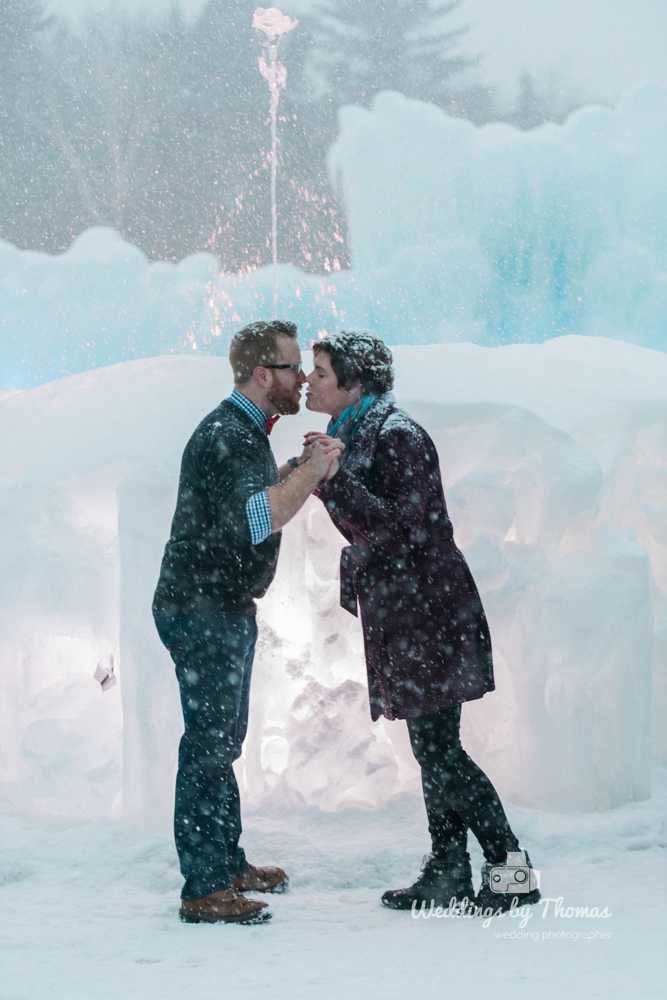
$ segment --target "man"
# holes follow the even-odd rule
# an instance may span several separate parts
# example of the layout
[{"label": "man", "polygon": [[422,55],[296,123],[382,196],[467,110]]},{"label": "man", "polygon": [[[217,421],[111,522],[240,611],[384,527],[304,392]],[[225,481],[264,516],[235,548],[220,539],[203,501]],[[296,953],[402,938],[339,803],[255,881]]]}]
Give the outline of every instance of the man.
[{"label": "man", "polygon": [[264,595],[274,577],[280,544],[280,529],[293,517],[320,482],[336,470],[340,447],[318,443],[278,470],[267,437],[278,415],[298,413],[304,377],[294,323],[275,321],[253,323],[236,334],[229,348],[236,390],[202,421],[187,444],[183,457],[177,504],[153,605],[156,627],[175,664],[186,728],[180,744],[175,809],[175,839],[184,880],[180,917],[186,921],[251,923],[268,919],[267,904],[244,896],[245,891],[280,891],[286,887],[287,876],[281,868],[257,868],[249,864],[239,843],[241,828],[239,792],[232,765],[240,755],[247,728],[249,688],[257,630],[255,601]]}]

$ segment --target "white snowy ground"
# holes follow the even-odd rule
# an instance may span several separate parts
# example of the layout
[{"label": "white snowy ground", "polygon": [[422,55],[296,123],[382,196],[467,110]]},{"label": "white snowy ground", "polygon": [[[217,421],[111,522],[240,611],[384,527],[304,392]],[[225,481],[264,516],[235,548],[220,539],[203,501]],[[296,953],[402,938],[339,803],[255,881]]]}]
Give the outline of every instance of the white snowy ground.
[{"label": "white snowy ground", "polygon": [[[26,829],[16,818],[3,818],[0,875],[2,901],[0,1000],[115,1000],[121,998],[172,1000],[269,995],[275,998],[403,998],[407,997],[630,998],[665,996],[665,928],[667,772],[655,769],[652,799],[603,813],[564,815],[508,807],[509,819],[541,870],[543,897],[563,897],[562,907],[608,907],[609,919],[554,917],[554,904],[529,908],[530,919],[503,917],[484,927],[482,920],[422,919],[384,909],[379,901],[382,890],[407,884],[417,873],[420,846],[427,847],[424,808],[418,797],[404,796],[377,810],[347,809],[333,814],[266,801],[261,812],[246,812],[244,842],[253,863],[283,863],[292,876],[290,892],[270,898],[274,919],[259,927],[182,925],[176,916],[181,881],[171,840],[141,835],[119,821],[104,819],[82,827]],[[475,850],[473,859],[478,869],[482,856]]]}]

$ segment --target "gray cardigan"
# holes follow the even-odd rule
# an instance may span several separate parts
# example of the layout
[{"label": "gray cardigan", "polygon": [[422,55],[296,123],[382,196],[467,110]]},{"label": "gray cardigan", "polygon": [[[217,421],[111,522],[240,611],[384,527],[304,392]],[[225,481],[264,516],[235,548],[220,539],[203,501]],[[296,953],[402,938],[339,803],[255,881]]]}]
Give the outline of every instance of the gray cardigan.
[{"label": "gray cardigan", "polygon": [[153,614],[160,617],[194,614],[210,614],[220,610],[255,613],[254,599],[264,596],[275,574],[281,535],[278,531],[257,545],[251,544],[245,508],[249,497],[278,483],[278,470],[267,436],[243,411],[226,399],[199,424],[188,443],[183,454],[177,503],[153,604]]}]

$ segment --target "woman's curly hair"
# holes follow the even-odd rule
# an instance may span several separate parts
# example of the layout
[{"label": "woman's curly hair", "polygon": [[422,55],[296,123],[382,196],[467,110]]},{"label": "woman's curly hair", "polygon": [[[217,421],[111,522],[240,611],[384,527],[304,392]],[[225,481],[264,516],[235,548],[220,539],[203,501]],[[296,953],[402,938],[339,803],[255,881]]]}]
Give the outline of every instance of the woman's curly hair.
[{"label": "woman's curly hair", "polygon": [[374,395],[388,392],[393,388],[394,380],[393,359],[392,354],[380,338],[370,332],[341,331],[313,344],[314,354],[325,353],[329,356],[332,369],[337,378],[339,388],[347,388],[356,381],[360,382],[363,395]]}]

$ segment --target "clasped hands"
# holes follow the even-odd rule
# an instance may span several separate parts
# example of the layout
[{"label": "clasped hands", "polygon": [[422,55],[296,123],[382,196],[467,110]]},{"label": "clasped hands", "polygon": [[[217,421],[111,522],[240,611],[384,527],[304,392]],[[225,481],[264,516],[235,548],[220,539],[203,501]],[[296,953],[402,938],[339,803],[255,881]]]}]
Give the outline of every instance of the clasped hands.
[{"label": "clasped hands", "polygon": [[339,438],[332,438],[323,433],[314,431],[307,433],[304,437],[304,449],[298,461],[300,465],[307,461],[312,462],[321,469],[321,479],[328,480],[334,476],[339,468],[339,460],[346,446]]}]

